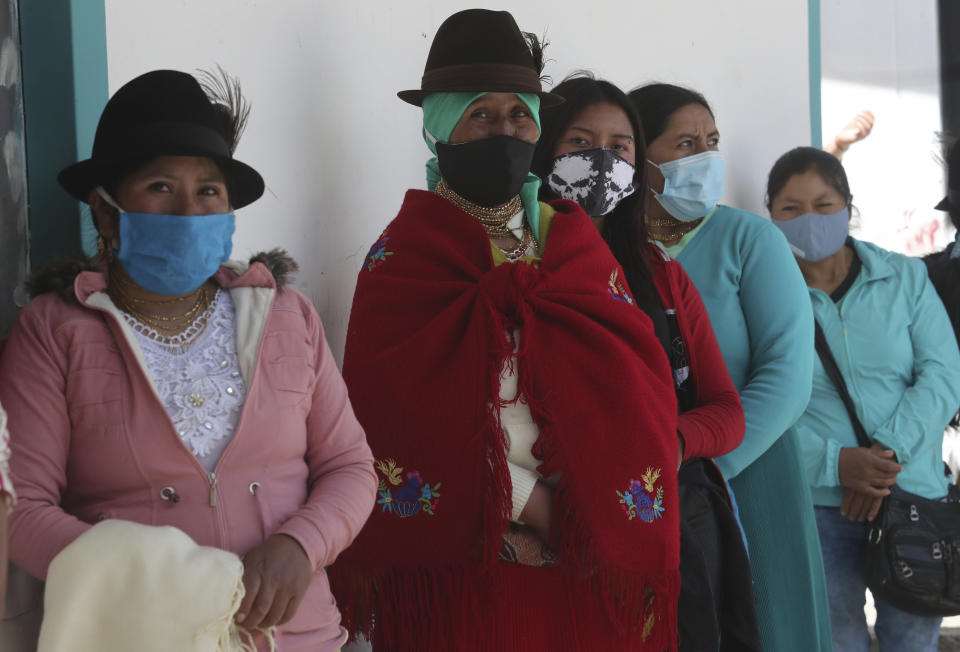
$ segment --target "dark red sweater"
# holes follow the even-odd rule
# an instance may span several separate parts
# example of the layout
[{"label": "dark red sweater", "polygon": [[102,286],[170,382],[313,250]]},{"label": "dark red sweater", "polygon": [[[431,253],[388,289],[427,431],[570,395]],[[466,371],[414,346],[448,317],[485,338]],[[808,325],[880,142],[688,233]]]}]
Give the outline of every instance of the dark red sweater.
[{"label": "dark red sweater", "polygon": [[650,262],[656,288],[664,308],[676,310],[678,324],[684,343],[695,390],[695,407],[681,414],[678,420],[678,429],[685,441],[684,459],[696,457],[714,458],[733,450],[743,441],[745,429],[744,414],[738,394],[729,375],[701,297],[681,265],[656,246],[650,245]]}]

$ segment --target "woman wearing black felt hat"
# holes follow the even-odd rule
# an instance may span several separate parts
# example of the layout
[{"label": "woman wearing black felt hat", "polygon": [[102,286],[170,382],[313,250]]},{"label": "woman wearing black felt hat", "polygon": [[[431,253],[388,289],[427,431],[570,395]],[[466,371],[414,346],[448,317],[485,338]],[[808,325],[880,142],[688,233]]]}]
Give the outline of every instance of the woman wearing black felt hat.
[{"label": "woman wearing black felt hat", "polygon": [[7,407],[11,431],[26,433],[14,441],[13,477],[20,498],[10,522],[11,559],[42,580],[57,555],[99,520],[119,519],[151,526],[175,525],[199,544],[224,549],[244,557],[244,598],[234,606],[236,623],[250,631],[274,627],[281,650],[333,651],[346,640],[323,570],[356,535],[373,506],[376,481],[370,453],[312,304],[285,283],[297,267],[280,249],[256,256],[248,263],[230,262],[235,210],[260,198],[265,185],[257,171],[232,156],[249,111],[234,80],[226,76],[157,70],[131,80],[110,99],[99,122],[92,157],[63,169],[58,180],[71,195],[90,204],[100,236],[100,253],[94,261],[75,262],[37,275],[32,282],[33,301],[22,311],[0,365],[0,401]]},{"label": "woman wearing black felt hat", "polygon": [[[924,257],[931,280],[942,298],[960,341],[960,249],[956,241],[949,244],[941,251],[930,254]],[[945,158],[948,194],[933,208],[946,212],[952,226],[960,233],[960,146],[953,144]]]},{"label": "woman wearing black felt hat", "polygon": [[521,32],[509,13],[475,9],[456,13],[441,24],[431,47],[420,89],[400,92],[400,98],[423,109],[423,137],[434,156],[426,165],[428,191],[409,190],[399,213],[373,245],[360,272],[347,336],[344,373],[357,414],[368,433],[380,479],[374,516],[330,572],[347,628],[371,640],[375,650],[667,650],[675,642],[679,533],[677,514],[677,411],[669,364],[648,319],[636,307],[620,267],[584,211],[571,201],[539,203],[539,179],[528,171],[540,132],[539,107],[561,99],[540,89],[541,51],[537,38]]}]

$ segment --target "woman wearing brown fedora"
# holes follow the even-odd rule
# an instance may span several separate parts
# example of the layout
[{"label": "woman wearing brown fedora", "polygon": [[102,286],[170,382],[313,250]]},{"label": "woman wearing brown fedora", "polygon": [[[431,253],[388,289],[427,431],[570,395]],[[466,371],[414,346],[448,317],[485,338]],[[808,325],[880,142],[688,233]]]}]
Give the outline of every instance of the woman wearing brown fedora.
[{"label": "woman wearing brown fedora", "polygon": [[428,191],[409,190],[400,211],[372,247],[359,276],[348,333],[343,373],[358,415],[367,431],[380,481],[374,516],[330,573],[348,630],[371,639],[375,650],[666,650],[675,647],[679,544],[677,504],[677,408],[667,359],[648,319],[635,305],[619,266],[583,210],[573,202],[538,203],[539,179],[528,173],[539,131],[539,107],[560,99],[540,89],[541,50],[534,36],[520,32],[510,13],[470,9],[453,15],[440,26],[429,53],[420,89],[398,93],[403,100],[423,108],[423,138],[436,157],[427,162]]},{"label": "woman wearing brown fedora", "polygon": [[[32,279],[33,301],[21,312],[0,364],[0,395],[15,438],[12,472],[19,499],[10,519],[11,559],[41,580],[59,553],[99,521],[114,519],[181,529],[197,543],[242,555],[245,595],[236,608],[236,621],[249,631],[274,627],[280,650],[333,651],[346,640],[324,570],[351,541],[370,513],[376,484],[370,452],[312,304],[284,282],[297,266],[279,250],[256,256],[247,264],[229,262],[235,210],[257,200],[265,186],[258,172],[232,157],[247,111],[233,79],[207,76],[205,88],[189,74],[159,69],[123,85],[106,105],[97,128],[92,157],[63,169],[58,180],[71,195],[90,204],[101,237],[102,253],[97,260],[58,267]],[[95,603],[97,595],[78,595],[76,605]]]}]

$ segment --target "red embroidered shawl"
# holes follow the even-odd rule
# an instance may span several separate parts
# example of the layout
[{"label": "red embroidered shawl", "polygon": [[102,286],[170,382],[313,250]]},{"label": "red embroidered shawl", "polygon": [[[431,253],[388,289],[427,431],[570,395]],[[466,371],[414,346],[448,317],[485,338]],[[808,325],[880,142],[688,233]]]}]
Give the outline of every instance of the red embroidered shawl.
[{"label": "red embroidered shawl", "polygon": [[[675,646],[679,551],[677,491],[677,409],[669,364],[645,314],[633,304],[619,267],[586,214],[573,202],[559,200],[541,262],[493,264],[489,239],[478,221],[431,192],[410,190],[399,213],[371,250],[359,277],[350,320],[343,371],[356,412],[374,452],[381,481],[378,502],[364,530],[330,572],[347,629],[365,633],[377,649],[511,650],[543,649],[548,635],[568,649],[589,648],[601,641],[617,641],[615,649],[661,651]],[[511,490],[505,455],[505,435],[497,420],[500,368],[513,351],[504,333],[518,327],[523,333],[516,361],[521,389],[541,430],[533,451],[543,477],[561,477],[555,495],[551,545],[560,560],[555,568],[531,568],[496,560],[510,512]]]}]

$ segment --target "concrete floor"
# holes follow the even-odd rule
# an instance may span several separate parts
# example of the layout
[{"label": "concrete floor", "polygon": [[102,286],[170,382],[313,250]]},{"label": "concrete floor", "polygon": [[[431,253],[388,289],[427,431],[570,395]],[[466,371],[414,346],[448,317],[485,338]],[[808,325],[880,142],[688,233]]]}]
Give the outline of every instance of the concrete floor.
[{"label": "concrete floor", "polygon": [[[952,617],[944,618],[942,623],[938,650],[941,652],[960,652],[960,616],[954,616]],[[872,597],[868,590],[866,594],[865,614],[872,633],[874,623],[876,619],[876,613]],[[874,652],[878,651],[876,640],[874,639],[872,648]]]},{"label": "concrete floor", "polygon": [[942,628],[941,633],[938,650],[941,652],[960,652],[960,627],[954,627],[952,628]]}]

